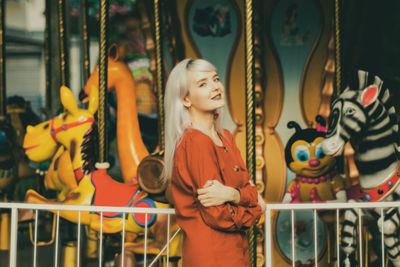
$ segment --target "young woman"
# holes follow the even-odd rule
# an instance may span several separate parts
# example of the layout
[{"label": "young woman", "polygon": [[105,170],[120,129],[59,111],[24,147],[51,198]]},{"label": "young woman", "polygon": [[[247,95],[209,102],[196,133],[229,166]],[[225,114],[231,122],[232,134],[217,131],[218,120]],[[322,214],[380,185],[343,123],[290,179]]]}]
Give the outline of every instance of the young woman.
[{"label": "young woman", "polygon": [[258,194],[255,186],[251,184],[248,174],[232,135],[228,130],[223,130],[221,126],[222,118],[222,109],[224,105],[224,87],[219,78],[216,68],[206,60],[200,59],[195,60],[185,59],[174,67],[168,78],[165,95],[166,126],[165,165],[165,177],[171,180],[171,188],[175,206],[177,222],[183,231],[183,267],[220,267],[249,266],[248,244],[245,230],[256,223],[265,208],[265,203]]}]

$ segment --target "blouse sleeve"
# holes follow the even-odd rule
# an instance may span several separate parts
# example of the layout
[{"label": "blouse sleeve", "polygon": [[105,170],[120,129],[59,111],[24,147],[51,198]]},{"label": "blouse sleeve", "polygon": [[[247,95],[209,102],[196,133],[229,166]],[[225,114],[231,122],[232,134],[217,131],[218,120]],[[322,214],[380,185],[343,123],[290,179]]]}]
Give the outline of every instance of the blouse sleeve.
[{"label": "blouse sleeve", "polygon": [[196,135],[196,138],[192,138],[183,144],[180,154],[177,150],[176,158],[178,171],[183,183],[186,184],[186,188],[192,188],[194,200],[195,204],[200,212],[202,218],[205,223],[212,228],[223,231],[234,231],[246,229],[255,224],[261,214],[261,207],[256,203],[246,207],[242,206],[236,206],[226,203],[222,205],[210,207],[204,207],[198,199],[197,190],[203,187],[207,180],[217,180],[222,183],[221,175],[218,166],[218,160],[213,145],[209,140],[205,140],[203,136]]},{"label": "blouse sleeve", "polygon": [[258,204],[258,193],[248,174],[248,171],[245,165],[241,156],[240,151],[237,146],[233,136],[228,130],[225,130],[225,134],[227,138],[232,146],[232,148],[237,156],[240,163],[240,167],[244,170],[245,170],[247,182],[240,188],[235,188],[239,191],[240,195],[240,200],[239,205],[242,206],[253,206],[257,204]]}]

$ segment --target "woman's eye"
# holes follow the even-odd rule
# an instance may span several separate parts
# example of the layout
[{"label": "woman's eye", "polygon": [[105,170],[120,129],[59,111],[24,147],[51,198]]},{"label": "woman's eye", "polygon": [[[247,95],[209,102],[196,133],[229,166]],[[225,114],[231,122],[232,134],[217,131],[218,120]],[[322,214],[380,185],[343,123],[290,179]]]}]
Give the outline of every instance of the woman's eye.
[{"label": "woman's eye", "polygon": [[199,84],[199,87],[205,87],[206,85],[206,83],[203,83]]},{"label": "woman's eye", "polygon": [[295,156],[297,160],[302,162],[307,161],[310,157],[310,153],[307,147],[302,145],[295,148]]},{"label": "woman's eye", "polygon": [[219,82],[220,80],[219,76],[218,78],[217,76],[214,80],[214,82]]}]

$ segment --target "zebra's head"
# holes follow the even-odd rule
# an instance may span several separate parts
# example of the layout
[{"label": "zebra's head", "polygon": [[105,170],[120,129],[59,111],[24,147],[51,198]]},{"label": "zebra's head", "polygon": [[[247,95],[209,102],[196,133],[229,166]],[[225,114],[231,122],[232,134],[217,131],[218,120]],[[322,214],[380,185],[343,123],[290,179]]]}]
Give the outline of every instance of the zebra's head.
[{"label": "zebra's head", "polygon": [[372,76],[373,80],[369,79],[368,72],[358,71],[358,88],[348,86],[332,104],[331,109],[331,113],[329,119],[328,131],[324,141],[322,143],[322,148],[325,154],[333,156],[340,156],[343,152],[346,142],[355,137],[361,137],[367,127],[370,119],[369,116],[370,111],[375,109],[377,105],[380,105],[379,96],[382,85],[382,80],[376,76]]}]

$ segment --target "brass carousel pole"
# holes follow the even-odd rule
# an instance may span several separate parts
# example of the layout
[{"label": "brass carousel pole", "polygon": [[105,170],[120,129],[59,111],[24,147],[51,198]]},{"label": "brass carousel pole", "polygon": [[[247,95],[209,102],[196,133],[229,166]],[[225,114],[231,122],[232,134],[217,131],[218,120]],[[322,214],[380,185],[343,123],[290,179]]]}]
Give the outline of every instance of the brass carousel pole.
[{"label": "brass carousel pole", "polygon": [[52,101],[51,78],[52,61],[51,60],[52,56],[51,49],[51,34],[50,25],[51,21],[50,17],[51,7],[50,9],[51,1],[52,0],[46,0],[45,3],[45,46],[44,50],[45,64],[45,69],[46,73],[45,78],[45,107],[47,111],[51,111],[52,105],[51,106]]},{"label": "brass carousel pole", "polygon": [[[95,165],[97,169],[105,169],[109,168],[108,157],[107,131],[106,127],[107,117],[107,84],[108,50],[107,46],[108,38],[108,20],[109,4],[109,0],[100,0],[100,24],[99,57],[100,57],[99,64],[99,96],[98,119],[98,126],[99,154],[98,161]],[[100,241],[98,245],[100,249],[103,247],[102,228],[101,228],[99,233],[99,237]],[[102,253],[99,252],[98,256],[100,265],[102,263]]]},{"label": "brass carousel pole", "polygon": [[83,85],[85,85],[90,75],[90,40],[88,34],[88,0],[81,0],[80,2],[80,6],[81,14],[80,12],[81,22],[82,27],[81,30],[82,39],[83,63]]},{"label": "brass carousel pole", "polygon": [[66,86],[69,87],[69,66],[68,61],[69,55],[67,47],[67,36],[65,21],[66,16],[65,7],[65,0],[58,0],[58,15],[59,43],[60,55],[61,77],[61,84]]},{"label": "brass carousel pole", "polygon": [[156,68],[156,79],[158,106],[158,119],[159,131],[158,129],[159,137],[159,147],[160,151],[163,151],[165,146],[164,133],[164,107],[163,102],[164,104],[163,97],[164,99],[163,82],[162,59],[161,41],[160,22],[160,0],[154,0],[155,32],[155,46]]},{"label": "brass carousel pole", "polygon": [[[254,81],[253,77],[254,69],[253,42],[253,0],[245,0],[245,61],[246,71],[245,75],[246,83],[246,149],[246,162],[249,175],[251,180],[255,183],[255,126],[254,85]],[[252,226],[248,232],[249,247],[250,267],[256,267],[256,241],[255,226]]]},{"label": "brass carousel pole", "polygon": [[339,11],[341,5],[340,0],[335,0],[335,61],[336,71],[335,80],[336,88],[336,92],[335,96],[339,96],[342,84],[341,73],[342,69],[341,68],[341,56],[340,31],[340,22],[341,24]]},{"label": "brass carousel pole", "polygon": [[100,5],[100,38],[99,49],[100,53],[99,70],[99,99],[98,120],[99,142],[99,163],[106,163],[108,158],[107,151],[107,146],[106,115],[106,111],[107,83],[107,71],[108,59],[107,48],[108,32],[107,33],[108,22],[109,0],[101,0]]}]

